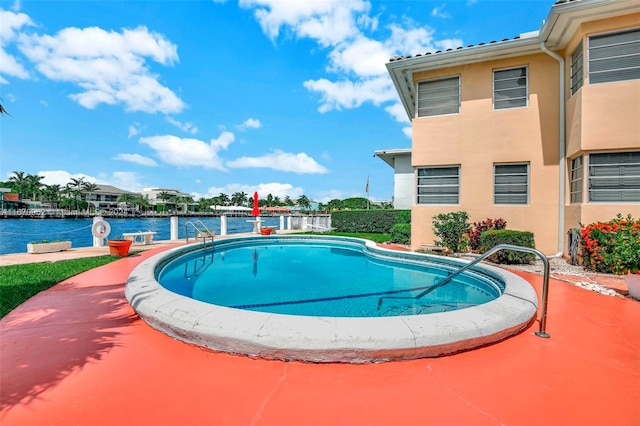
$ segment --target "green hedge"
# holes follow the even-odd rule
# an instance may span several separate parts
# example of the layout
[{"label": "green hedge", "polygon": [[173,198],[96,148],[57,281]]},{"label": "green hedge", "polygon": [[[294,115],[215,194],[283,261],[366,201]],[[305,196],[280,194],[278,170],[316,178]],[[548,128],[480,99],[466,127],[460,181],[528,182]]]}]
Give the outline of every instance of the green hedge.
[{"label": "green hedge", "polygon": [[406,220],[407,215],[405,210],[346,210],[332,212],[331,217],[331,225],[334,231],[339,232],[374,233],[389,233],[392,227],[396,224]]},{"label": "green hedge", "polygon": [[391,228],[390,233],[390,241],[393,243],[406,244],[410,244],[411,232],[411,224],[405,223],[398,223]]},{"label": "green hedge", "polygon": [[[502,244],[507,244],[516,245],[524,247],[535,248],[534,237],[533,233],[527,231],[505,230],[489,230],[481,233],[480,240],[480,249],[482,253],[487,251],[497,245]],[[488,257],[491,262],[502,264],[527,264],[535,261],[535,255],[530,253],[526,253],[509,250],[502,250]]]}]

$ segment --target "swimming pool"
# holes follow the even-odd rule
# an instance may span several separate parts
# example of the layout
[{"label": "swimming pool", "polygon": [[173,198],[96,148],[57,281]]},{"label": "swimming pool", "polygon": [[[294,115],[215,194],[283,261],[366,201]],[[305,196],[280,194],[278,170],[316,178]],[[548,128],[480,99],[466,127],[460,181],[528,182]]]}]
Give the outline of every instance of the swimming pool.
[{"label": "swimming pool", "polygon": [[271,237],[228,238],[203,249],[201,244],[182,247],[155,256],[140,264],[132,273],[126,285],[125,293],[134,310],[151,326],[181,340],[216,350],[277,359],[322,362],[369,362],[445,355],[496,342],[521,331],[535,320],[537,298],[534,290],[526,281],[501,269],[487,266],[477,267],[448,284],[438,287],[437,283],[465,263],[455,259],[386,250],[364,240],[317,236],[279,235]]},{"label": "swimming pool", "polygon": [[366,246],[360,241],[336,240],[307,240],[275,238],[271,239],[227,241],[209,249],[196,251],[174,259],[163,266],[158,276],[158,282],[170,291],[208,303],[235,308],[282,314],[313,316],[366,317],[426,314],[466,308],[493,300],[501,295],[504,285],[500,279],[481,270],[471,271],[460,276],[443,286],[436,285],[456,270],[458,266],[432,262],[425,262],[425,258],[403,259],[365,252]]}]

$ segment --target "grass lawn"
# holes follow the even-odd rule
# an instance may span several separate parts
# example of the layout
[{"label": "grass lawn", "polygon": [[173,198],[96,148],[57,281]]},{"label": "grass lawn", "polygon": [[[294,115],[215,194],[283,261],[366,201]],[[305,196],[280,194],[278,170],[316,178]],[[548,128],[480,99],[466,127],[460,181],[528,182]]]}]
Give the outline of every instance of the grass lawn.
[{"label": "grass lawn", "polygon": [[112,256],[100,256],[62,261],[4,266],[0,267],[0,319],[19,305],[41,291],[45,290],[66,279],[90,269],[109,263],[119,259]]}]

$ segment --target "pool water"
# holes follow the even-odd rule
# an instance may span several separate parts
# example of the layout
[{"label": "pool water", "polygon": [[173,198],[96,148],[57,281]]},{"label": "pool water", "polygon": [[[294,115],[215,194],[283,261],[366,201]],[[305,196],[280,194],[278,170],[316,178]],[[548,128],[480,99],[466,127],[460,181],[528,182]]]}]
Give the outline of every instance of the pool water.
[{"label": "pool water", "polygon": [[436,288],[419,298],[414,297],[431,288],[459,267],[429,262],[400,260],[390,256],[376,256],[366,253],[362,244],[315,240],[311,243],[282,240],[275,237],[265,237],[258,242],[225,242],[175,258],[167,262],[157,276],[161,285],[172,292],[211,304],[254,311],[307,316],[338,317],[371,317],[426,314],[462,309],[482,304],[500,297],[502,290],[500,283],[490,277],[477,272],[464,273],[447,284]]}]

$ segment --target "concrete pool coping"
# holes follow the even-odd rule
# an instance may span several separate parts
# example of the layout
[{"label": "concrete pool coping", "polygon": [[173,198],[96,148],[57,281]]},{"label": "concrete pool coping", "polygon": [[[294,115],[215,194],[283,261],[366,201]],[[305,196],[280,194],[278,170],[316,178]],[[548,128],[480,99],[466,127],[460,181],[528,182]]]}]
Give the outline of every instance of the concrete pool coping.
[{"label": "concrete pool coping", "polygon": [[[137,314],[153,328],[182,341],[215,350],[264,358],[313,362],[338,362],[359,363],[441,356],[468,350],[500,341],[525,329],[535,320],[538,303],[535,291],[529,283],[516,275],[498,268],[483,264],[482,268],[501,278],[505,284],[503,295],[490,302],[470,308],[434,314],[371,318],[311,317],[276,314],[235,309],[210,304],[182,296],[165,289],[156,281],[156,267],[166,260],[197,249],[194,245],[172,249],[147,259],[134,269],[127,280],[125,296]],[[398,257],[398,252],[378,247],[372,242],[365,242],[365,252]],[[273,237],[241,237],[232,241],[260,240],[265,238],[288,240],[302,236],[277,236]],[[432,256],[410,253],[411,258],[432,258]]]}]

